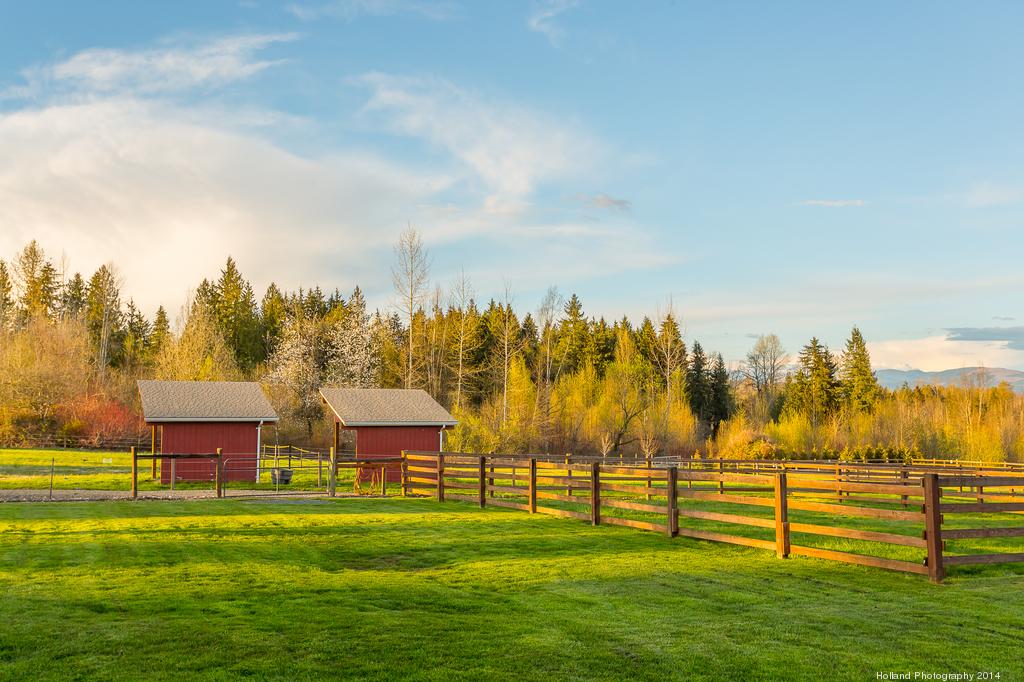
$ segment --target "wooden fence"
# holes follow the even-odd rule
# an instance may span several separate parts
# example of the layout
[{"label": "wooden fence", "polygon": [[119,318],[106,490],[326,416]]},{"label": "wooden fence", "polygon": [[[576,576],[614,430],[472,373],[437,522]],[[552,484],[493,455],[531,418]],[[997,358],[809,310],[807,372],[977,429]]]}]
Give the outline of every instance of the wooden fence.
[{"label": "wooden fence", "polygon": [[[1003,514],[1024,512],[1024,474],[1004,471],[1002,476],[976,472],[950,474],[933,471],[931,465],[828,464],[824,463],[752,462],[734,468],[723,461],[695,460],[700,466],[647,462],[638,466],[613,466],[597,461],[581,463],[553,458],[408,451],[402,454],[402,495],[430,494],[439,501],[457,500],[590,521],[593,525],[612,524],[677,536],[743,545],[773,551],[780,557],[806,556],[927,575],[936,583],[944,580],[946,566],[1024,561],[1024,553],[953,554],[946,541],[1024,537],[1024,526],[989,524],[1010,523]],[[815,536],[861,541],[895,549],[887,557],[813,546]],[[967,513],[978,528],[943,528],[947,518]],[[745,526],[747,534],[729,529]],[[802,518],[791,520],[791,511]]]}]

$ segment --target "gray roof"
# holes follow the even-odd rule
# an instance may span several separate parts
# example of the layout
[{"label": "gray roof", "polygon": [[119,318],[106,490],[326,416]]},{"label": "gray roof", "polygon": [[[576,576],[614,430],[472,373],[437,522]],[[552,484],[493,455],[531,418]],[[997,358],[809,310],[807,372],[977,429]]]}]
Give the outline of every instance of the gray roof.
[{"label": "gray roof", "polygon": [[456,426],[457,420],[428,394],[421,389],[374,389],[328,388],[320,389],[320,394],[326,403],[345,426]]},{"label": "gray roof", "polygon": [[145,422],[253,422],[257,421],[276,422],[279,418],[257,382],[218,382],[138,380],[138,384]]}]

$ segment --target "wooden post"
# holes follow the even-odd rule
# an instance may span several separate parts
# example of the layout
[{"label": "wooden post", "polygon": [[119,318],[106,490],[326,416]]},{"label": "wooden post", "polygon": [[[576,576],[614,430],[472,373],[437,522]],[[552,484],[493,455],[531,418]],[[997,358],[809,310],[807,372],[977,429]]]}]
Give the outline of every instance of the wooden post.
[{"label": "wooden post", "polygon": [[170,479],[170,488],[172,491],[175,490],[176,476],[176,464],[177,458],[172,457],[170,461],[171,466]]},{"label": "wooden post", "polygon": [[790,527],[788,519],[787,486],[787,474],[778,472],[775,477],[775,502],[774,507],[777,557],[782,558],[788,557],[790,552]]},{"label": "wooden post", "polygon": [[[494,485],[494,476],[495,468],[492,461],[489,468],[490,477],[489,475],[488,480],[488,486],[491,487]],[[489,489],[488,496],[492,498],[494,497],[494,493],[493,489]]]},{"label": "wooden post", "polygon": [[[905,488],[908,484],[908,478],[909,474],[908,470],[905,467],[901,469],[900,475],[901,483]],[[902,506],[906,507],[908,503],[908,495],[904,494],[905,495],[901,495],[901,502]]]},{"label": "wooden post", "polygon": [[323,475],[322,466],[322,452],[318,451],[317,453],[318,461],[318,474],[317,487],[322,487],[322,473]]},{"label": "wooden post", "polygon": [[678,469],[676,466],[668,467],[667,490],[667,508],[668,518],[667,531],[670,538],[678,535],[679,526],[678,505]]},{"label": "wooden post", "polygon": [[337,460],[335,447],[331,447],[329,453],[329,480],[328,478],[329,494],[330,497],[335,497],[336,491]]},{"label": "wooden post", "polygon": [[592,525],[599,525],[601,520],[600,509],[600,462],[593,462],[591,465],[591,515]]},{"label": "wooden post", "polygon": [[[156,435],[157,425],[151,425],[151,455],[156,455],[156,445],[157,439]],[[157,472],[157,461],[155,457],[151,461],[151,478],[155,480]]]},{"label": "wooden post", "polygon": [[387,490],[387,463],[381,463],[381,496],[386,498]]},{"label": "wooden post", "polygon": [[132,445],[130,452],[132,460],[131,473],[131,495],[132,499],[137,499],[138,495],[138,461],[136,447]]},{"label": "wooden post", "polygon": [[[723,461],[719,458],[718,465],[718,471],[721,477],[724,472],[724,465]],[[724,494],[724,483],[720,477],[718,484],[718,494]]]},{"label": "wooden post", "polygon": [[486,456],[478,456],[478,484],[479,506],[484,509],[486,503],[487,480],[486,475]]},{"label": "wooden post", "polygon": [[223,478],[224,474],[223,463],[223,456],[222,448],[217,448],[216,451],[217,458],[215,464],[216,464],[215,475],[216,497],[221,499],[223,496]]},{"label": "wooden post", "polygon": [[444,502],[444,454],[439,452],[437,455],[436,466],[436,497],[438,502]]},{"label": "wooden post", "polygon": [[652,459],[649,455],[645,455],[647,474],[646,482],[646,486],[648,490],[645,495],[646,500],[649,501],[653,498],[650,491],[652,484],[651,472],[652,466]]},{"label": "wooden post", "polygon": [[408,496],[408,468],[407,451],[403,450],[401,454],[402,456],[402,460],[400,465],[401,469],[401,484],[402,496],[404,497]]},{"label": "wooden post", "polygon": [[[571,479],[573,475],[572,469],[571,458],[571,453],[566,453],[565,458],[565,462],[567,474],[567,478]],[[568,480],[566,488],[566,495],[572,497],[573,493],[572,481]]]},{"label": "wooden post", "polygon": [[537,492],[536,488],[537,484],[537,461],[535,457],[531,457],[529,461],[529,486],[528,491],[529,507],[529,511],[531,514],[536,513],[537,503]]},{"label": "wooden post", "polygon": [[941,532],[942,518],[940,511],[941,490],[938,484],[938,475],[934,473],[925,473],[923,482],[925,505],[925,536],[927,551],[926,563],[930,580],[934,583],[941,583],[944,578],[944,573]]}]

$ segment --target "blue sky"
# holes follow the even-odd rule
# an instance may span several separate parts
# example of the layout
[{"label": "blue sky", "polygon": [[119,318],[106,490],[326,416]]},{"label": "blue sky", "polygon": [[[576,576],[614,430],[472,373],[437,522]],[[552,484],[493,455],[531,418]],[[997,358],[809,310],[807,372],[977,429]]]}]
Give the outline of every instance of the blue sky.
[{"label": "blue sky", "polygon": [[1024,101],[1021,3],[623,3],[580,1],[477,3],[421,0],[182,2],[171,12],[150,3],[6,3],[0,29],[0,259],[33,238],[83,272],[113,260],[143,307],[176,309],[201,276],[214,275],[229,252],[260,290],[272,279],[284,286],[364,287],[373,306],[390,304],[390,244],[408,222],[422,230],[433,257],[433,278],[443,287],[463,268],[483,300],[511,288],[520,311],[535,309],[548,285],[582,296],[587,313],[609,317],[655,315],[672,302],[690,337],[739,360],[756,334],[776,332],[792,352],[815,334],[837,349],[854,323],[867,335],[877,366],[939,369],[980,364],[1024,369],[1024,277],[1019,260],[1024,248]]}]

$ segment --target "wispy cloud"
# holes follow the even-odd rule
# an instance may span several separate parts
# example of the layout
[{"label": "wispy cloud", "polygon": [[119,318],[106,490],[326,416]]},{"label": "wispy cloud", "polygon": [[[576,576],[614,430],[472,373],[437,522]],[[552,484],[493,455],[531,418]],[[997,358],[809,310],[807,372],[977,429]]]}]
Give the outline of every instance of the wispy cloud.
[{"label": "wispy cloud", "polygon": [[496,212],[519,208],[540,182],[579,173],[592,164],[599,152],[599,145],[575,126],[555,120],[516,104],[492,99],[438,78],[417,78],[371,73],[357,78],[354,82],[370,89],[370,96],[363,110],[363,117],[372,124],[398,134],[419,138],[449,153],[473,172],[474,180],[482,181],[489,190],[486,204]]},{"label": "wispy cloud", "polygon": [[553,46],[557,47],[561,45],[565,35],[565,31],[557,22],[559,16],[570,10],[579,6],[579,0],[538,0],[533,6],[527,20],[527,24],[530,30],[544,35]]},{"label": "wispy cloud", "polygon": [[859,207],[865,206],[867,202],[862,199],[809,199],[798,202],[800,206],[812,206],[834,208]]},{"label": "wispy cloud", "polygon": [[1024,201],[1024,186],[1003,185],[986,182],[977,184],[971,187],[966,194],[966,202],[968,206],[982,208],[1016,204]]},{"label": "wispy cloud", "polygon": [[632,201],[625,199],[620,199],[614,198],[604,193],[599,193],[595,195],[578,195],[577,199],[588,206],[615,212],[629,212],[632,208]]},{"label": "wispy cloud", "polygon": [[224,37],[197,44],[138,50],[106,49],[89,49],[76,53],[66,60],[50,65],[33,67],[22,72],[27,84],[13,87],[7,93],[22,97],[38,96],[45,93],[75,91],[103,94],[125,91],[147,94],[213,87],[248,78],[283,61],[258,59],[255,54],[273,44],[295,40],[298,36],[293,33],[276,34],[249,34]]},{"label": "wispy cloud", "polygon": [[455,17],[457,9],[454,3],[443,0],[332,0],[334,1],[318,4],[304,4],[294,3],[287,6],[287,10],[299,19],[308,21],[323,18],[331,18],[351,21],[364,16],[389,16],[405,14],[417,15],[434,20],[445,20]]},{"label": "wispy cloud", "polygon": [[950,328],[946,330],[949,334],[950,340],[955,341],[982,342],[993,342],[1005,344],[1006,348],[1024,351],[1024,326],[1016,326],[1014,327],[966,327]]}]

